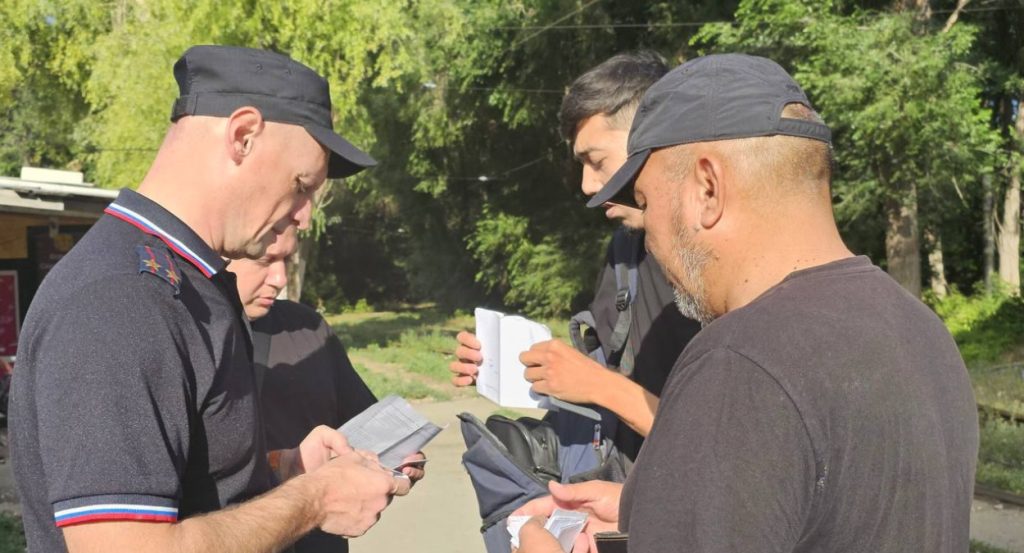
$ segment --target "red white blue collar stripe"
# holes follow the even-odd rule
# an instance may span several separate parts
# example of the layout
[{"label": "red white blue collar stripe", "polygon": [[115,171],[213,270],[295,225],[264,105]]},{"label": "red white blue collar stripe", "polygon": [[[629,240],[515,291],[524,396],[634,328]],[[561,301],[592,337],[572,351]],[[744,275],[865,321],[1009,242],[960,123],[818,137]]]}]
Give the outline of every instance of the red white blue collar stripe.
[{"label": "red white blue collar stripe", "polygon": [[104,211],[108,214],[129,223],[143,231],[160,239],[179,255],[194,265],[209,279],[218,270],[208,263],[182,242],[145,217],[134,211],[114,202],[110,204]]}]

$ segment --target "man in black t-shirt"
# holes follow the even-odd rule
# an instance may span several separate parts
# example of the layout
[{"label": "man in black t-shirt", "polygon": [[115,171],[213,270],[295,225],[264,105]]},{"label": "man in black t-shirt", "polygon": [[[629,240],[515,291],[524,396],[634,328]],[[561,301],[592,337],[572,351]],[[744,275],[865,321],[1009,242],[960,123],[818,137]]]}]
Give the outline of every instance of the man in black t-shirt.
[{"label": "man in black t-shirt", "polygon": [[[261,418],[271,465],[281,465],[283,457],[299,445],[312,429],[322,426],[337,428],[378,400],[355,371],[340,341],[328,324],[315,310],[296,302],[276,299],[287,283],[287,260],[297,247],[296,232],[291,228],[279,236],[260,259],[232,261],[227,269],[236,275],[239,299],[253,330],[254,364],[259,393]],[[292,545],[294,553],[344,553],[348,551],[348,541],[344,538],[315,529]],[[422,468],[407,467],[402,470],[414,482],[425,476]],[[406,461],[423,459],[422,454],[415,454]]]},{"label": "man in black t-shirt", "polygon": [[[576,403],[593,403],[607,408],[621,420],[613,436],[616,446],[631,459],[635,458],[643,437],[649,432],[662,387],[676,358],[700,327],[697,323],[682,316],[673,306],[673,292],[656,260],[643,250],[643,214],[634,207],[615,202],[608,202],[601,205],[609,219],[621,222],[625,239],[634,242],[636,274],[636,297],[632,298],[626,348],[633,353],[634,365],[627,370],[615,363],[606,368],[559,339],[541,343],[521,357],[527,368],[525,377],[533,382],[533,390]],[[643,92],[668,70],[657,54],[642,52],[614,56],[579,77],[571,86],[563,101],[559,117],[563,136],[573,143],[574,155],[582,165],[581,188],[588,197],[596,194],[625,160],[627,131]],[[615,306],[620,286],[616,279],[615,262],[614,247],[610,244],[605,266],[600,274],[590,308],[595,318],[596,332],[607,359],[613,358],[608,349],[620,310]],[[481,358],[479,341],[469,331],[458,334],[457,360],[452,363],[453,381],[457,386],[473,385]]]},{"label": "man in black t-shirt", "polygon": [[[953,339],[935,314],[864,257],[854,257],[842,242],[831,211],[831,135],[793,79],[775,63],[760,57],[730,54],[697,58],[669,73],[645,94],[629,137],[629,159],[593,203],[633,197],[644,210],[648,249],[662,262],[676,291],[679,309],[708,324],[682,354],[666,385],[652,431],[625,485],[601,482],[553,487],[554,498],[530,503],[521,511],[546,514],[555,505],[591,511],[587,534],[617,529],[627,533],[630,553],[793,552],[961,553],[969,549],[969,520],[978,443],[977,415],[969,379]],[[561,549],[534,519],[522,530],[520,553],[552,553]]]}]

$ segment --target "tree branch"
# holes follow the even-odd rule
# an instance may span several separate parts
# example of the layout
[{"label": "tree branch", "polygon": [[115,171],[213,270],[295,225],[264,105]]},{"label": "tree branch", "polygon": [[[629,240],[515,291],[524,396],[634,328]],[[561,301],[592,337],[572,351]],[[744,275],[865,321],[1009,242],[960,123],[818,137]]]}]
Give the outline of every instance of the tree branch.
[{"label": "tree branch", "polygon": [[963,9],[968,3],[969,5],[970,0],[957,0],[957,4],[956,7],[950,15],[945,24],[941,32],[944,33],[948,32],[958,20],[959,16]]}]

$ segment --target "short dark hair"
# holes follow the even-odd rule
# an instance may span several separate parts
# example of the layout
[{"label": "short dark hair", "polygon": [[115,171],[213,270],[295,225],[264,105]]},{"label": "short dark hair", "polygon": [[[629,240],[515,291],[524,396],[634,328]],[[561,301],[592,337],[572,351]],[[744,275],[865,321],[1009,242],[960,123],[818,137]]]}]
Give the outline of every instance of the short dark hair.
[{"label": "short dark hair", "polygon": [[586,119],[599,114],[612,117],[625,108],[635,109],[646,90],[668,72],[668,66],[660,55],[651,51],[639,51],[616,55],[589,70],[574,81],[563,99],[559,114],[560,131],[563,138],[572,141],[575,135],[578,125]]}]

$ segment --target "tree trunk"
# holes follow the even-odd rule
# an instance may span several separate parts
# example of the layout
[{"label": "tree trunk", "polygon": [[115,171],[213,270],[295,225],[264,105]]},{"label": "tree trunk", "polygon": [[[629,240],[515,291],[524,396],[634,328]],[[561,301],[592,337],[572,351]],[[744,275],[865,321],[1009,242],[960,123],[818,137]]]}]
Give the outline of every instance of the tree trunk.
[{"label": "tree trunk", "polygon": [[[998,236],[999,276],[1007,286],[1012,295],[1020,295],[1020,245],[1021,223],[1021,168],[1017,156],[1011,155],[1011,159],[1015,160],[1008,169],[1008,181],[1003,200],[1003,207]],[[1024,145],[1024,109],[1018,109],[1011,133],[1010,147],[1017,149]],[[1011,99],[1007,96],[1003,101],[1004,120],[1008,122],[1012,113]]]},{"label": "tree trunk", "polygon": [[886,254],[888,265],[888,273],[902,286],[917,297],[921,295],[921,272],[920,243],[916,184],[911,183],[905,193],[888,201],[886,205],[887,224],[886,235]]},{"label": "tree trunk", "polygon": [[941,235],[937,229],[933,229],[929,227],[925,229],[924,236],[926,244],[929,250],[928,259],[931,274],[930,283],[930,288],[937,298],[945,298],[948,294],[948,284],[944,272],[944,261],[942,247]]},{"label": "tree trunk", "polygon": [[992,180],[990,175],[986,175],[982,177],[983,187],[983,272],[984,284],[986,293],[991,293],[993,285],[992,278],[994,271],[994,249],[995,236],[994,223],[995,219],[994,214],[994,193],[992,187]]},{"label": "tree trunk", "polygon": [[289,258],[287,265],[287,272],[288,282],[284,289],[279,293],[279,298],[282,298],[297,302],[300,301],[305,272],[312,246],[315,240],[311,232],[303,232],[300,237],[298,246],[296,250]]}]

